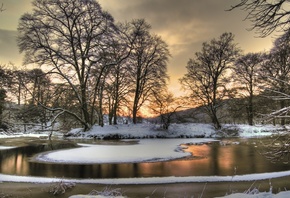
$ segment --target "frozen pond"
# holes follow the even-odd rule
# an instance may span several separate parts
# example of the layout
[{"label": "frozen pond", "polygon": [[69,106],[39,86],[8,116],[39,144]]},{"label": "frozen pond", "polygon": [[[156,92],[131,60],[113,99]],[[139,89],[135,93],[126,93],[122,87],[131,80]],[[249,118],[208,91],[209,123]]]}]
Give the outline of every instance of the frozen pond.
[{"label": "frozen pond", "polygon": [[[82,142],[79,148],[72,148],[73,144],[68,141],[66,145],[62,143],[44,144],[15,148],[9,148],[0,150],[0,173],[12,175],[69,178],[91,178],[95,179],[106,178],[137,178],[141,177],[198,176],[227,176],[285,171],[290,170],[290,165],[281,163],[273,164],[260,154],[255,139],[248,140],[238,139],[230,139],[226,140],[230,144],[224,145],[216,141],[199,139],[195,140],[187,139],[153,139],[155,140],[125,141],[118,141],[114,142],[110,141],[92,141]],[[181,143],[192,143],[188,145],[177,146]]]}]

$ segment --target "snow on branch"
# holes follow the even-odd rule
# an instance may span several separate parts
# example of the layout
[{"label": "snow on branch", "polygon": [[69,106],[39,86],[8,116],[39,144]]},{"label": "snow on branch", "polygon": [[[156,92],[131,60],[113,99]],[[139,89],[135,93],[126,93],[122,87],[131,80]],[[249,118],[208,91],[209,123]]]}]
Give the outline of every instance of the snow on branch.
[{"label": "snow on branch", "polygon": [[269,114],[264,116],[263,120],[267,122],[268,122],[276,118],[290,118],[290,115],[288,115],[288,112],[290,112],[290,106],[283,108],[273,112]]}]

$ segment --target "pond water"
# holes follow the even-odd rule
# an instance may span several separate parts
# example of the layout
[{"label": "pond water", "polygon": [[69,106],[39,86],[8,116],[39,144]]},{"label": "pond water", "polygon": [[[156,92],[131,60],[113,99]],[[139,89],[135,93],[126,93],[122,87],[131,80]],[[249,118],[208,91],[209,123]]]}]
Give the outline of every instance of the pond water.
[{"label": "pond water", "polygon": [[[217,175],[219,176],[271,172],[290,170],[290,165],[279,162],[274,164],[267,160],[264,156],[260,154],[260,148],[255,143],[255,139],[249,140],[226,140],[229,141],[238,141],[242,143],[238,144],[231,144],[224,146],[218,142],[214,142],[209,144],[191,145],[186,145],[188,148],[184,150],[191,152],[192,156],[187,158],[163,162],[135,163],[90,164],[64,164],[42,163],[36,162],[30,159],[37,154],[43,152],[73,147],[75,145],[69,141],[65,144],[56,142],[52,144],[42,144],[22,147],[6,150],[0,150],[0,173],[13,175],[54,177],[75,178],[121,178],[144,177],[186,176],[206,176]],[[112,142],[100,141],[93,144],[110,144]]]}]

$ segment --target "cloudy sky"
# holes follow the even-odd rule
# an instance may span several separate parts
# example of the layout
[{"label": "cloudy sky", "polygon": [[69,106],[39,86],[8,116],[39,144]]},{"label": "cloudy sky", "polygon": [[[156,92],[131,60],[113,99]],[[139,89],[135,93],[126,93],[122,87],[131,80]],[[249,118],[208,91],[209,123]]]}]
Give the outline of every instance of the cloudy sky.
[{"label": "cloudy sky", "polygon": [[[180,88],[178,81],[186,72],[185,67],[189,58],[193,58],[195,52],[200,51],[202,43],[218,37],[225,32],[230,32],[234,33],[236,42],[244,52],[256,52],[268,50],[272,45],[274,37],[272,36],[263,39],[253,32],[246,31],[252,25],[247,21],[243,21],[246,15],[246,13],[239,10],[235,10],[230,12],[224,11],[232,5],[240,1],[238,0],[98,0],[104,10],[108,11],[114,17],[116,21],[124,22],[134,19],[145,18],[152,27],[152,32],[161,36],[169,45],[172,56],[168,65],[168,71],[171,78],[170,83],[170,90],[177,93]],[[0,0],[0,6],[2,2],[6,11],[0,13],[0,64],[7,64],[10,62],[18,66],[22,66],[22,57],[18,52],[16,41],[18,21],[22,14],[32,11],[31,0]]]}]

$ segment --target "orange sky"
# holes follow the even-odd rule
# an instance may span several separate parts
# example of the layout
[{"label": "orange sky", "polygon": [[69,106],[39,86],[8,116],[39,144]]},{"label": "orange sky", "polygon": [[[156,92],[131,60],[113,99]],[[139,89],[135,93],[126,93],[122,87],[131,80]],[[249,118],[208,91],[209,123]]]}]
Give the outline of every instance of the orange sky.
[{"label": "orange sky", "polygon": [[[178,79],[182,77],[186,72],[185,67],[189,58],[194,57],[194,53],[200,50],[202,42],[210,41],[211,39],[219,37],[223,32],[231,32],[235,34],[235,41],[239,43],[239,47],[246,52],[255,52],[268,50],[272,45],[275,35],[264,38],[258,38],[257,34],[245,30],[250,27],[250,22],[242,20],[247,14],[239,10],[235,10],[230,12],[224,11],[239,0],[157,0],[99,0],[100,5],[113,16],[117,22],[131,21],[131,19],[144,18],[152,25],[152,31],[161,36],[169,45],[172,56],[168,65],[168,72],[171,79],[169,85],[169,89],[177,95],[182,95]],[[0,0],[4,5],[5,11],[0,14],[0,64],[7,64],[11,62],[20,67],[22,57],[18,52],[16,42],[18,18],[26,12],[31,12],[31,0]]]}]

